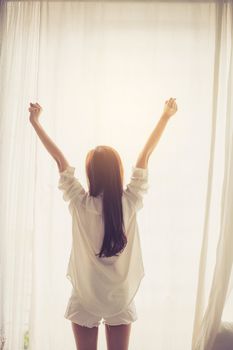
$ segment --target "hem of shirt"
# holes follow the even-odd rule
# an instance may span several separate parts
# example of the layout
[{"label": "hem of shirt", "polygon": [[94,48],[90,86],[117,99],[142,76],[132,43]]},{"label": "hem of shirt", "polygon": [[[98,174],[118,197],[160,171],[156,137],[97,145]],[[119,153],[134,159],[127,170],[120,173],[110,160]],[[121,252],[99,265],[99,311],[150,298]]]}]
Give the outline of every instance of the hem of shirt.
[{"label": "hem of shirt", "polygon": [[143,176],[149,175],[148,174],[148,167],[144,168],[138,167],[134,165],[132,165],[132,169],[133,173],[135,171],[140,171],[140,174],[141,172]]},{"label": "hem of shirt", "polygon": [[59,174],[62,175],[65,173],[65,174],[68,173],[73,175],[75,171],[75,167],[70,165],[68,166],[62,171],[60,172],[59,170]]},{"label": "hem of shirt", "polygon": [[[144,276],[145,276],[145,272],[144,271],[140,277],[140,279],[138,285],[133,294],[133,295],[130,300],[121,310],[116,313],[109,315],[103,314],[102,317],[112,317],[116,316],[124,311],[133,301],[136,295],[141,284],[141,282]],[[72,281],[72,279],[71,277],[67,272],[66,276],[71,283],[74,289],[75,291],[76,289]],[[93,313],[88,307],[84,306],[86,308],[86,312],[87,311],[93,315],[100,317],[101,315]]]},{"label": "hem of shirt", "polygon": [[144,271],[140,278],[138,285],[132,297],[128,303],[123,307],[121,311],[116,314],[115,314],[108,316],[105,315],[105,317],[111,317],[116,316],[121,313],[127,308],[128,308],[133,301],[138,291],[141,284],[141,282],[144,276],[145,276],[145,272]]}]

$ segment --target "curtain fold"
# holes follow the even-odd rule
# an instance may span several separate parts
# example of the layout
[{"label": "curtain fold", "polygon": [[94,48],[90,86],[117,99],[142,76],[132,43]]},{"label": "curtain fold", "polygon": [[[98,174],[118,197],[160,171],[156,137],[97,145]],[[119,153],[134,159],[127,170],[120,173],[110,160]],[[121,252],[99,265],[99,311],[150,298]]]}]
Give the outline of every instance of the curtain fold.
[{"label": "curtain fold", "polygon": [[1,76],[0,131],[1,139],[0,162],[1,169],[0,184],[1,188],[0,207],[1,236],[0,240],[1,254],[1,336],[5,340],[2,349],[23,349],[27,343],[28,321],[28,311],[30,306],[32,263],[32,243],[35,225],[34,224],[36,169],[36,140],[29,127],[25,127],[25,119],[26,111],[25,100],[36,95],[36,78],[38,74],[37,57],[38,47],[36,35],[38,30],[37,13],[37,4],[30,3],[18,4],[16,9],[11,2],[1,2],[1,34],[2,39],[1,48]]},{"label": "curtain fold", "polygon": [[[71,227],[70,216],[57,188],[59,176],[57,166],[38,139],[29,122],[29,102],[39,102],[42,106],[41,123],[75,169],[76,175],[86,189],[85,159],[87,152],[98,144],[108,144],[116,148],[122,157],[125,172],[124,185],[128,182],[131,168],[162,111],[165,100],[171,96],[177,98],[179,111],[170,121],[149,162],[150,190],[138,219],[146,275],[136,298],[138,320],[133,325],[130,350],[149,349],[156,339],[156,348],[164,350],[209,350],[221,322],[233,320],[230,315],[232,295],[230,279],[232,259],[232,224],[230,216],[232,207],[232,1],[168,1],[0,1],[0,139],[0,187],[0,254],[0,322],[1,350],[40,350],[54,350],[75,349],[75,343],[69,322],[63,318],[72,286],[65,278],[71,244]],[[106,349],[104,329],[100,328],[99,345],[102,350]],[[198,273],[198,260],[202,249]]]},{"label": "curtain fold", "polygon": [[[216,336],[221,328],[221,319],[225,303],[231,275],[233,256],[233,219],[232,215],[233,209],[233,136],[233,108],[232,104],[233,68],[233,2],[221,2],[216,4],[216,25],[215,74],[213,90],[212,134],[211,155],[209,168],[208,187],[206,205],[205,225],[204,227],[202,249],[199,266],[199,282],[197,291],[196,310],[193,337],[193,349],[198,350],[212,350]],[[216,257],[214,273],[207,306],[204,305],[205,287],[205,274],[208,245],[208,225],[212,188],[213,163],[215,147],[220,147],[215,137],[217,132],[216,125],[217,104],[223,95],[225,98],[226,109],[218,111],[222,119],[225,118],[225,138],[224,161],[224,175],[222,187],[221,212],[221,219],[220,223],[218,244],[216,248]]]},{"label": "curtain fold", "polygon": [[208,174],[208,181],[206,199],[206,211],[204,220],[203,239],[201,250],[199,268],[198,279],[198,283],[195,316],[193,336],[194,340],[196,338],[198,330],[197,329],[202,321],[205,304],[205,291],[206,287],[205,285],[206,279],[207,257],[208,250],[209,232],[210,206],[211,202],[213,179],[213,167],[215,156],[216,131],[217,117],[218,109],[217,111],[217,106],[219,87],[219,65],[221,50],[221,34],[222,20],[223,2],[218,2],[220,3],[216,3],[215,26],[215,42],[214,65],[213,89],[212,108],[212,122],[211,137],[210,154]]},{"label": "curtain fold", "polygon": [[[5,303],[6,299],[5,296],[6,292],[6,288],[3,287],[6,280],[6,274],[7,272],[5,264],[5,257],[4,253],[5,247],[5,212],[2,210],[5,206],[5,202],[2,195],[0,197],[0,206],[1,208],[0,213],[1,231],[0,235],[1,239],[0,250],[0,348],[1,350],[5,347],[6,341],[8,334],[7,324],[5,316]],[[1,84],[0,93],[0,142],[1,148],[4,143],[3,134],[3,114],[5,95],[5,90],[1,87],[5,86],[6,79],[4,63],[6,62],[6,35],[7,31],[6,24],[7,15],[6,17],[7,3],[5,0],[0,0],[0,80]],[[3,159],[3,155],[0,151],[0,171],[2,175],[4,170]],[[0,179],[0,185],[2,186],[3,183],[1,174]]]}]

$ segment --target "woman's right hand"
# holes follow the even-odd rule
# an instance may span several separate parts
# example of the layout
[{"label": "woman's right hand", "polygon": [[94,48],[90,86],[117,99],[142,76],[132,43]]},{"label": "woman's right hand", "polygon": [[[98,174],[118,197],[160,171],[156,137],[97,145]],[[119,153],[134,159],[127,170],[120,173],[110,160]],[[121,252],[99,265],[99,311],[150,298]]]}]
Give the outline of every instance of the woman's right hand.
[{"label": "woman's right hand", "polygon": [[168,118],[169,118],[176,113],[178,109],[177,106],[176,102],[176,98],[170,98],[169,100],[165,101],[164,109],[163,111],[163,115],[167,117]]}]

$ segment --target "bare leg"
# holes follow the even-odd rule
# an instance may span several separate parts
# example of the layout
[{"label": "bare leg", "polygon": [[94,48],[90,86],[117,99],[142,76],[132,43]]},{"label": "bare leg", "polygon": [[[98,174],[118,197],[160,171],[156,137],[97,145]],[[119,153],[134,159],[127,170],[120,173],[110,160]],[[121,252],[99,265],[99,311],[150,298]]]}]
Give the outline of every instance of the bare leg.
[{"label": "bare leg", "polygon": [[77,324],[72,322],[72,327],[75,339],[76,345],[77,350],[97,350],[98,334],[98,327],[89,328],[84,326],[81,326]]},{"label": "bare leg", "polygon": [[112,326],[105,324],[105,330],[107,345],[107,349],[110,350],[128,350],[129,340],[131,328],[131,323],[129,324],[124,324],[120,325]]}]

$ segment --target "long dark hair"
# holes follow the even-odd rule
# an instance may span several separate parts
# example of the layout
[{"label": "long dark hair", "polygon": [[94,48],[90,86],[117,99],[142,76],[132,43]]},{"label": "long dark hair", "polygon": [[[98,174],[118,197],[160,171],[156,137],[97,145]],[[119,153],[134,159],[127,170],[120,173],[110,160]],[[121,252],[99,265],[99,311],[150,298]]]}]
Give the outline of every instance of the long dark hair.
[{"label": "long dark hair", "polygon": [[104,237],[101,251],[96,255],[100,257],[102,256],[109,257],[116,255],[124,249],[127,243],[127,239],[125,233],[122,205],[123,181],[123,166],[119,154],[113,147],[100,145],[88,152],[86,159],[86,171],[89,183],[89,194],[95,197],[102,193],[103,207],[104,229]]}]

